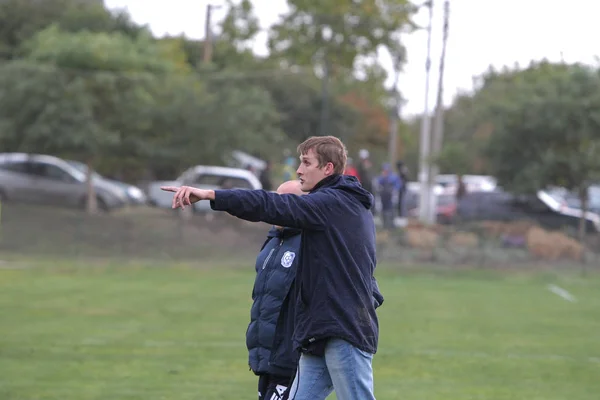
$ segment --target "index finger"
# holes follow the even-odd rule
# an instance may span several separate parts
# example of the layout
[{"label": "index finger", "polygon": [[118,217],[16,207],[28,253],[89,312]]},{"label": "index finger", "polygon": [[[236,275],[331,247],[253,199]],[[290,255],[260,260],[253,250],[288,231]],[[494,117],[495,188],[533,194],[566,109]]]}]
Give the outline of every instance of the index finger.
[{"label": "index finger", "polygon": [[177,192],[179,189],[179,187],[169,186],[161,186],[161,190],[166,191],[173,192]]}]

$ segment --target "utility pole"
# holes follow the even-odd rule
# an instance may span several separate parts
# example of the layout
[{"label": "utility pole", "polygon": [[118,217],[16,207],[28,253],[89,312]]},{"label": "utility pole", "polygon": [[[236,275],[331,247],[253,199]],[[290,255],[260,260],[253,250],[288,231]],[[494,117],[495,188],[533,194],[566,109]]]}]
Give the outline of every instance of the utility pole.
[{"label": "utility pole", "polygon": [[[444,15],[443,36],[442,49],[440,58],[439,75],[437,97],[433,130],[432,147],[431,152],[432,160],[428,183],[431,194],[432,193],[439,170],[436,160],[441,153],[443,143],[444,127],[444,108],[443,99],[444,77],[446,51],[448,35],[449,19],[449,0],[445,0],[444,5]],[[430,217],[434,222],[436,218],[436,197],[432,194],[430,200]]]},{"label": "utility pole", "polygon": [[433,223],[430,219],[430,191],[428,186],[429,178],[429,169],[430,147],[431,135],[429,109],[429,90],[431,59],[431,42],[432,30],[433,8],[433,0],[429,0],[428,4],[429,12],[429,22],[427,30],[428,37],[427,42],[426,74],[425,91],[425,105],[423,113],[421,125],[420,140],[419,178],[420,188],[419,211],[419,218],[421,222],[428,224]]},{"label": "utility pole", "polygon": [[329,111],[329,88],[330,66],[327,51],[324,47],[323,52],[323,72],[321,92],[322,103],[321,107],[320,124],[319,130],[320,136],[324,136],[328,135]]},{"label": "utility pole", "polygon": [[203,64],[209,64],[212,60],[212,47],[213,45],[211,24],[212,10],[218,8],[211,4],[207,4],[206,8],[205,27],[205,36],[203,46]]},{"label": "utility pole", "polygon": [[401,97],[397,87],[400,74],[400,65],[402,61],[402,57],[399,55],[395,61],[394,66],[394,71],[395,75],[392,90],[392,104],[390,116],[390,127],[388,148],[389,154],[389,162],[391,167],[394,168],[397,160],[397,141],[399,117],[401,104]]}]

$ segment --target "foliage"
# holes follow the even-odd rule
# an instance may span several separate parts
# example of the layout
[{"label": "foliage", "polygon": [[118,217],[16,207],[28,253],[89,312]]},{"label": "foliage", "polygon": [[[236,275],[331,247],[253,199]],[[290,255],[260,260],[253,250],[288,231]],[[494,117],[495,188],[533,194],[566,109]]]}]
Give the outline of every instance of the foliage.
[{"label": "foliage", "polygon": [[221,32],[219,36],[220,40],[226,42],[233,44],[238,50],[249,49],[249,43],[260,31],[260,26],[259,21],[254,12],[251,0],[242,0],[237,4],[232,0],[226,0],[226,4],[228,12],[223,20],[220,24]]},{"label": "foliage", "polygon": [[554,64],[543,62],[530,65],[527,69],[512,72],[498,79],[490,85],[490,92],[503,95],[494,97],[498,100],[488,103],[489,113],[494,129],[487,148],[491,170],[503,186],[518,192],[531,192],[550,185],[562,186],[580,193],[584,212],[587,199],[588,185],[600,177],[600,159],[597,152],[600,148],[600,76],[597,70],[581,65]]},{"label": "foliage", "polygon": [[494,128],[487,151],[492,169],[503,184],[510,185],[515,191],[526,192],[551,184],[561,185],[571,189],[578,189],[593,178],[600,164],[591,157],[586,157],[587,150],[594,147],[600,139],[600,77],[597,71],[578,65],[570,66],[539,63],[495,83],[493,88],[496,93],[503,92],[502,98],[490,104],[490,118]]},{"label": "foliage", "polygon": [[[297,21],[302,15],[318,22],[317,30],[323,34],[332,33],[329,42],[301,44],[318,31],[303,31],[308,25],[294,24],[284,50],[262,59],[251,52],[249,45],[260,30],[251,2],[228,0],[226,17],[219,24],[215,38],[211,65],[202,65],[202,41],[181,37],[154,38],[146,27],[133,23],[125,11],[110,12],[99,3],[74,0],[0,0],[0,56],[9,61],[0,67],[0,144],[4,150],[49,153],[91,163],[103,174],[137,180],[147,174],[172,180],[183,169],[198,163],[221,163],[231,149],[239,149],[273,160],[280,158],[283,148],[294,148],[298,142],[327,128],[327,133],[341,137],[352,152],[366,146],[375,154],[387,147],[389,94],[384,87],[387,73],[379,66],[363,59],[382,47],[399,54],[403,49],[398,34],[411,25],[410,18],[415,9],[402,0],[380,2],[368,1],[356,6],[341,0],[321,2],[291,1],[291,11],[284,19]],[[330,53],[331,76],[326,81],[320,78],[313,68],[321,62],[304,57],[294,58],[294,52],[320,52],[323,48]],[[271,31],[271,43],[281,50],[282,41],[280,24]],[[354,77],[354,71],[360,71],[361,79]]]},{"label": "foliage", "polygon": [[488,118],[485,88],[472,95],[459,95],[449,109],[445,111],[444,129],[445,133],[444,138],[445,144],[440,155],[439,166],[444,173],[460,173],[459,170],[473,174],[484,174],[488,172],[486,159],[483,154],[493,130],[493,127]]},{"label": "foliage", "polygon": [[97,2],[84,2],[80,0],[0,0],[0,59],[13,59],[20,56],[19,49],[22,43],[28,40],[40,31],[53,24],[58,24],[62,30],[69,32],[78,32],[85,30],[96,32],[120,32],[129,36],[134,37],[147,32],[146,28],[134,24],[127,13],[123,11],[110,12]]},{"label": "foliage", "polygon": [[258,86],[248,83],[240,83],[233,77],[222,74],[217,76],[213,74],[204,83],[191,77],[171,77],[170,82],[172,89],[164,92],[160,102],[164,105],[155,111],[153,121],[155,134],[151,146],[156,151],[152,160],[153,170],[160,174],[170,170],[171,178],[191,165],[204,164],[221,164],[225,155],[236,149],[243,149],[248,152],[259,152],[267,155],[276,150],[284,139],[279,123],[280,118],[268,92]]},{"label": "foliage", "polygon": [[[298,143],[312,136],[317,135],[320,129],[322,114],[323,100],[321,84],[310,71],[295,73],[288,71],[281,71],[275,76],[255,78],[257,82],[268,90],[281,116],[281,127],[291,141]],[[353,109],[334,97],[329,103],[329,116],[328,133],[339,137],[345,140],[349,139],[354,135],[356,128],[356,114]]]},{"label": "foliage", "polygon": [[288,0],[290,12],[271,28],[269,36],[269,47],[272,55],[285,61],[289,65],[307,65],[322,64],[314,60],[325,60],[333,68],[339,67],[353,69],[357,57],[374,55],[380,47],[397,48],[399,40],[398,33],[402,30],[412,26],[411,18],[417,7],[405,0],[389,0],[385,1],[369,0],[358,2],[350,0]]},{"label": "foliage", "polygon": [[455,141],[446,144],[443,148],[437,160],[435,160],[438,167],[441,173],[447,173],[459,175],[469,174],[473,173],[471,158],[473,155],[469,151],[467,146],[461,142]]}]

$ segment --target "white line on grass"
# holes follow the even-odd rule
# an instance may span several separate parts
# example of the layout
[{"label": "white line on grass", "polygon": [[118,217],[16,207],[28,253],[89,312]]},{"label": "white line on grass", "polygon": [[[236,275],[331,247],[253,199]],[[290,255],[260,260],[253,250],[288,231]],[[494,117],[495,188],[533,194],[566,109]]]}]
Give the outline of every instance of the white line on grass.
[{"label": "white line on grass", "polygon": [[548,286],[548,290],[566,300],[572,302],[577,302],[577,299],[570,293],[566,290],[558,286],[551,284],[549,285]]}]

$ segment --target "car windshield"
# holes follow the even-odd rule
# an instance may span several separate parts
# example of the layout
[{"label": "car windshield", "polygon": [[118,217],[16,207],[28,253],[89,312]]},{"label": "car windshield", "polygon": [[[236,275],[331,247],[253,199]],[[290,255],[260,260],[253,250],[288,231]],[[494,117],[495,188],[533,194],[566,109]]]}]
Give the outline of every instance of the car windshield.
[{"label": "car windshield", "polygon": [[[73,167],[80,172],[84,174],[84,181],[85,179],[85,175],[87,172],[87,165],[83,163],[77,161],[73,161],[71,160],[67,162]],[[95,179],[104,179],[101,175],[94,171],[92,171],[92,178]]]},{"label": "car windshield", "polygon": [[[553,188],[548,190],[548,194],[553,198],[562,204],[566,205],[571,208],[580,209],[581,207],[581,202],[578,196],[575,192],[571,192],[565,189],[561,188]],[[588,207],[593,208],[600,208],[600,186],[593,185],[588,188]]]}]

